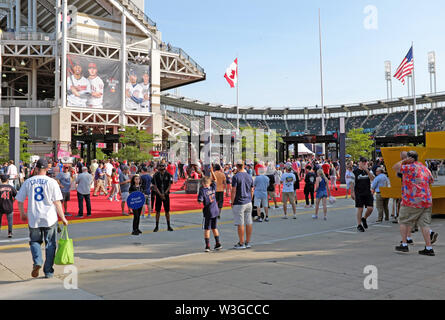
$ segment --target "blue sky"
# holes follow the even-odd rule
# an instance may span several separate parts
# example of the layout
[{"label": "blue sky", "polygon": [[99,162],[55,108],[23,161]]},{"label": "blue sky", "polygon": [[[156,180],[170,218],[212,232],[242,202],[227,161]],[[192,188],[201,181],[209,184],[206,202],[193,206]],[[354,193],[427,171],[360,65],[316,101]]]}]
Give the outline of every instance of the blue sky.
[{"label": "blue sky", "polygon": [[[180,0],[161,1],[145,0],[145,12],[156,22],[165,42],[181,48],[205,69],[207,80],[179,88],[181,95],[205,101],[232,104],[236,103],[236,91],[230,88],[223,76],[226,69],[237,56],[239,61],[239,106],[272,107],[299,107],[320,105],[319,43],[318,38],[318,8],[321,9],[322,25],[324,90],[325,106],[386,99],[386,83],[384,79],[384,60],[391,60],[393,74],[414,41],[414,55],[416,71],[416,94],[428,93],[430,88],[427,58],[428,51],[435,51],[437,63],[437,91],[445,91],[442,73],[445,56],[445,41],[443,41],[445,1],[441,0],[393,0],[389,1],[373,0],[301,1],[227,0],[223,1],[195,0]],[[364,21],[374,22],[364,10],[370,4],[377,9],[377,29],[365,29]],[[393,97],[407,96],[407,88],[393,77]]]}]

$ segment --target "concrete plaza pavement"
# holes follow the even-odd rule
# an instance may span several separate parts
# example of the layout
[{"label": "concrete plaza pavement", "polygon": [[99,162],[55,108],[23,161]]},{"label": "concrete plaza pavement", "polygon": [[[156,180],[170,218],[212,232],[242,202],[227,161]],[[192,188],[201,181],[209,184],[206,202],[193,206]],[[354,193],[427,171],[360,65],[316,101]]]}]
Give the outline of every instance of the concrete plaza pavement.
[{"label": "concrete plaza pavement", "polygon": [[[355,211],[352,200],[338,199],[336,203],[329,206],[327,221],[311,219],[314,209],[305,209],[300,201],[297,211],[297,219],[283,219],[282,205],[279,209],[271,209],[270,222],[254,223],[252,248],[244,250],[231,249],[238,240],[231,210],[224,210],[219,225],[223,250],[205,253],[202,227],[202,212],[171,215],[174,232],[166,231],[165,219],[162,215],[159,233],[153,233],[154,217],[141,219],[141,229],[144,233],[139,236],[131,236],[132,217],[126,217],[69,224],[69,236],[74,239],[75,253],[75,266],[78,272],[78,289],[64,289],[64,279],[70,272],[64,273],[64,266],[55,266],[55,278],[43,279],[42,270],[38,279],[31,278],[32,260],[27,240],[28,232],[26,228],[15,229],[13,241],[7,240],[5,230],[0,233],[0,299],[157,299],[166,300],[251,299],[274,300],[327,299],[383,299],[388,300],[411,299],[445,299],[445,252],[443,238],[445,234],[445,220],[438,218],[433,219],[433,229],[440,234],[438,241],[434,246],[436,257],[421,256],[417,252],[425,247],[420,232],[413,234],[414,243],[407,254],[395,252],[394,248],[400,241],[399,226],[391,222],[375,223],[377,215],[376,208],[369,220],[369,229],[364,233],[357,233],[355,227]],[[364,268],[370,265],[377,267],[377,289],[364,289],[365,276]],[[288,213],[293,211],[289,206]]]}]

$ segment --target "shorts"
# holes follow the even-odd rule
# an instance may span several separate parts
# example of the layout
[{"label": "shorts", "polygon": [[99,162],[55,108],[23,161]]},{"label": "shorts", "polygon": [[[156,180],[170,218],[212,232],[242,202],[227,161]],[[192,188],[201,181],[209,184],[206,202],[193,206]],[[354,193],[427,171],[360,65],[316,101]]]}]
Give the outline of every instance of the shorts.
[{"label": "shorts", "polygon": [[151,202],[151,198],[150,194],[146,195],[148,194],[145,194],[145,204],[149,206]]},{"label": "shorts", "polygon": [[213,218],[209,216],[204,216],[204,230],[208,230],[212,229],[212,230],[217,228],[217,217]]},{"label": "shorts", "polygon": [[224,198],[224,191],[220,192],[216,192],[216,198],[217,204],[219,209],[223,208]]},{"label": "shorts", "polygon": [[366,208],[375,206],[374,205],[374,198],[372,194],[364,194],[366,195],[355,194],[355,207],[357,208],[361,208],[366,207]]},{"label": "shorts", "polygon": [[63,199],[62,200],[63,202],[67,202],[70,201],[70,192],[62,192]]},{"label": "shorts", "polygon": [[399,224],[403,224],[412,227],[416,225],[419,227],[429,227],[431,223],[432,207],[426,208],[415,208],[411,207],[401,206],[399,214]]},{"label": "shorts", "polygon": [[269,191],[267,192],[269,197],[274,198],[276,197],[275,191]]},{"label": "shorts", "polygon": [[346,182],[346,189],[349,190],[354,184],[355,183],[354,180],[347,179]]},{"label": "shorts", "polygon": [[121,200],[122,202],[126,202],[128,198],[129,194],[129,192],[121,192]]},{"label": "shorts", "polygon": [[289,202],[295,202],[295,192],[283,192],[282,195],[282,201],[283,203],[287,202],[288,198],[289,200]]},{"label": "shorts", "polygon": [[164,200],[163,201],[159,195],[156,196],[155,206],[155,210],[156,212],[160,212],[163,204],[164,208],[165,213],[166,212],[170,212],[170,200],[169,195],[166,195]]},{"label": "shorts", "polygon": [[234,224],[237,226],[249,225],[253,224],[252,215],[252,204],[250,201],[250,203],[242,205],[233,205],[232,210],[234,217]]},{"label": "shorts", "polygon": [[264,208],[267,208],[268,206],[268,201],[267,197],[265,198],[260,198],[255,196],[254,199],[254,206],[258,208],[261,206]]},{"label": "shorts", "polygon": [[327,190],[325,189],[326,190],[318,191],[316,193],[316,199],[325,198],[329,197],[328,196]]}]

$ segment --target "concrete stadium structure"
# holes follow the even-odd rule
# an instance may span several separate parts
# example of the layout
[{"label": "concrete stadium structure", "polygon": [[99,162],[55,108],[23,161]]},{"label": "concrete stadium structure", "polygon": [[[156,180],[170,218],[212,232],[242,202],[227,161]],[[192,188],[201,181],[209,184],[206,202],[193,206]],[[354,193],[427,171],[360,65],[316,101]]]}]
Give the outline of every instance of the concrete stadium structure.
[{"label": "concrete stadium structure", "polygon": [[[143,0],[68,0],[0,0],[1,56],[1,74],[2,78],[1,95],[0,122],[9,122],[9,107],[20,107],[20,120],[27,122],[30,139],[40,141],[58,141],[61,149],[69,152],[73,134],[95,133],[100,134],[116,133],[124,126],[135,126],[156,135],[155,143],[160,149],[162,132],[164,126],[160,105],[161,91],[204,80],[206,76],[204,69],[182,50],[162,41],[162,36],[155,23],[144,12]],[[128,71],[127,64],[131,63],[149,67],[150,96],[151,108],[150,112],[134,112],[125,109],[125,86],[119,87],[121,100],[120,109],[115,110],[70,107],[67,103],[67,60],[67,56],[89,58],[105,63],[112,62],[120,66],[120,81],[123,82]],[[116,143],[108,148],[116,152]]]}]

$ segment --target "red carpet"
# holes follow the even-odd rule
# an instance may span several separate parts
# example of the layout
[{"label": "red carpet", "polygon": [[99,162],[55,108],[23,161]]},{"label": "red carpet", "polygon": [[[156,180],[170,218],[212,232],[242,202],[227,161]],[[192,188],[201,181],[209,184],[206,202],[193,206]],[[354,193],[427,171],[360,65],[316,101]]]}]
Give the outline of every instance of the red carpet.
[{"label": "red carpet", "polygon": [[[91,196],[92,216],[88,218],[99,218],[121,216],[121,202],[109,201],[105,195],[95,197]],[[202,209],[201,205],[197,203],[197,194],[170,193],[170,198],[171,212],[172,212]],[[71,199],[68,203],[68,212],[72,214],[74,217],[67,217],[67,220],[80,219],[74,216],[78,213],[78,208],[77,195],[76,191],[71,191]],[[25,224],[20,218],[17,202],[14,202],[14,224]],[[300,182],[300,190],[297,190],[297,198],[299,203],[304,202],[304,182]],[[180,180],[171,187],[171,192],[178,192],[183,184],[185,180]],[[338,191],[333,191],[333,196],[345,196],[345,189],[339,187],[337,183]],[[230,207],[230,197],[224,197],[224,207]],[[2,226],[6,226],[6,216],[2,222]],[[84,201],[84,216],[86,216],[86,207]],[[276,200],[281,203],[281,196]],[[25,201],[25,210],[27,207],[27,201]]]}]

